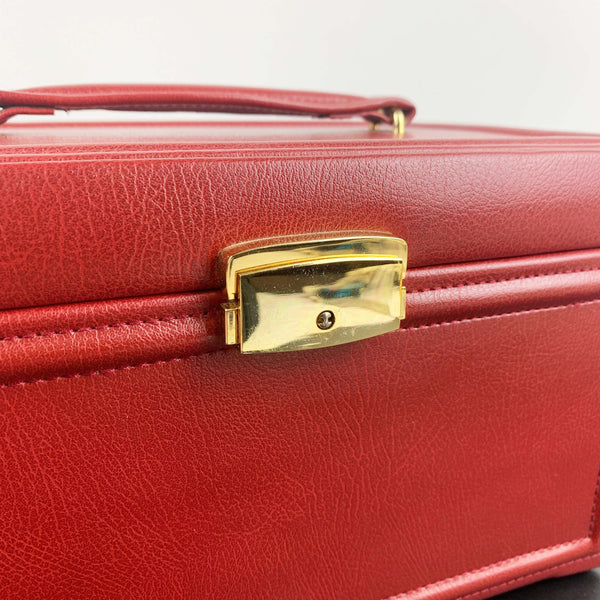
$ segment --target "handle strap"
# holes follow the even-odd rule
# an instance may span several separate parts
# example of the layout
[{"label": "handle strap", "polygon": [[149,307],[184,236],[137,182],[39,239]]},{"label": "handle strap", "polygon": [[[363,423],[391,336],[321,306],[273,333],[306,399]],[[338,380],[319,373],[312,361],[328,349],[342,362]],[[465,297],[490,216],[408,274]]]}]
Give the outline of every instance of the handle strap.
[{"label": "handle strap", "polygon": [[73,110],[98,109],[132,111],[174,111],[284,115],[336,118],[361,117],[373,123],[392,123],[394,111],[401,110],[408,122],[414,117],[416,109],[409,101],[399,98],[373,98],[327,93],[248,88],[183,85],[137,85],[80,85],[33,88],[15,91],[0,91],[0,125],[15,115],[28,114],[53,114],[54,110]]}]

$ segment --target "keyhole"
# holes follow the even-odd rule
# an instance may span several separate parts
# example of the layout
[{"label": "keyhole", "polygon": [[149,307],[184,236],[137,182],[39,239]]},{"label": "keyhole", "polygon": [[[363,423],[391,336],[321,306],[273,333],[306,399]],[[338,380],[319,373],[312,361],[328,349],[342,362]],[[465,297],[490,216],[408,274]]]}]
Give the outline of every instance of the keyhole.
[{"label": "keyhole", "polygon": [[316,321],[317,325],[320,329],[325,330],[330,329],[333,325],[335,321],[335,315],[330,311],[322,311],[318,316]]}]

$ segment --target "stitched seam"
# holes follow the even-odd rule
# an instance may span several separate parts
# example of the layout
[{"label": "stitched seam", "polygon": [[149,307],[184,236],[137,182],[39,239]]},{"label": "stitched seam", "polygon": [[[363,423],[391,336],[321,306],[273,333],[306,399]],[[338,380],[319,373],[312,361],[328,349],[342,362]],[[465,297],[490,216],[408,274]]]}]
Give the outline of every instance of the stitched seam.
[{"label": "stitched seam", "polygon": [[[433,587],[445,584],[456,580],[468,575],[472,575],[481,573],[493,568],[498,567],[515,562],[523,558],[532,557],[551,550],[555,550],[575,545],[589,539],[584,537],[567,542],[543,548],[519,555],[514,556],[485,566],[477,569],[465,572],[459,575],[446,578],[414,589],[397,595],[388,597],[384,600],[398,600],[404,596],[410,596],[428,590]],[[481,593],[481,589],[474,593]]]},{"label": "stitched seam", "polygon": [[[153,324],[203,316],[207,316],[210,311],[206,311],[202,313],[181,315],[174,315],[165,317],[134,321],[128,321],[104,325],[53,331],[46,331],[0,338],[0,342],[15,341],[43,337],[50,337],[92,331],[98,331],[129,326],[138,326],[144,324]],[[548,276],[586,272],[595,271],[600,271],[600,267],[593,267],[593,268],[559,271],[548,273],[542,273],[533,275],[493,280],[485,280],[474,282],[467,282],[453,285],[419,289],[410,291],[409,294],[458,288],[478,285],[498,283]],[[434,326],[432,325],[427,325],[421,327]]]},{"label": "stitched seam", "polygon": [[[301,102],[309,99],[335,103],[354,101],[368,103],[373,99],[347,94],[333,94],[305,91],[299,92],[283,90],[271,90],[267,93],[251,92],[245,95],[243,99],[250,103],[254,101],[269,101],[275,98],[284,100],[288,99]],[[102,96],[136,97],[136,92],[129,92],[105,90],[87,90],[83,89],[74,91],[73,97],[91,98]],[[196,94],[200,95],[203,93],[190,89],[175,89],[163,91],[157,89],[157,95],[175,95],[180,94],[193,97]],[[20,94],[30,94],[33,101],[45,93],[34,89],[33,91],[25,90],[19,91]],[[235,91],[231,93],[224,91],[222,97],[229,96],[231,101],[236,101],[240,98]],[[67,94],[63,91],[46,93],[50,96],[57,95],[62,97]],[[210,104],[212,102],[202,99],[195,102],[196,105]],[[226,100],[221,102],[223,106],[231,106]],[[147,101],[150,106],[155,106],[154,102]],[[172,102],[172,106],[179,106],[179,103]],[[149,106],[141,102],[140,106]],[[17,105],[7,105],[8,108]],[[190,103],[195,103],[192,98]],[[147,93],[142,90],[142,94]]]},{"label": "stitched seam", "polygon": [[144,324],[155,324],[163,322],[170,322],[195,317],[206,316],[211,311],[206,311],[202,313],[170,316],[145,320],[121,322],[112,324],[54,331],[46,331],[14,336],[9,336],[4,338],[0,338],[0,342],[13,341],[42,337],[50,337],[92,331],[100,331],[115,328],[119,328],[129,326],[138,326]]},{"label": "stitched seam", "polygon": [[[90,331],[98,331],[129,326],[138,326],[144,324],[154,324],[162,322],[170,322],[194,317],[207,316],[211,311],[209,310],[202,313],[170,316],[145,320],[121,322],[113,324],[55,331],[37,332],[23,335],[0,338],[0,342],[7,341],[14,341],[42,337],[50,337]],[[574,303],[515,312],[502,313],[491,315],[454,320],[403,328],[403,330],[414,330],[446,325],[468,321],[472,321],[501,316],[554,309],[587,304],[598,301],[596,300],[586,302]]]},{"label": "stitched seam", "polygon": [[[573,155],[579,154],[600,155],[600,150],[586,148],[579,150],[570,147],[564,148],[541,148],[536,151],[520,150],[511,147],[507,149],[490,147],[487,152],[474,151],[438,152],[417,152],[398,146],[397,152],[391,153],[374,152],[370,153],[363,149],[359,150],[352,148],[353,152],[341,154],[316,154],[304,153],[300,155],[275,154],[252,157],[252,162],[261,161],[295,161],[299,159],[324,160],[356,158],[361,159],[366,157],[375,158],[393,159],[408,155],[412,157],[419,156],[475,156],[480,157],[486,155],[538,156],[542,154],[563,154],[566,149]],[[182,155],[157,157],[153,153],[144,158],[136,157],[113,157],[109,154],[106,158],[95,158],[85,159],[77,158],[60,160],[64,163],[83,163],[92,162],[96,163],[100,160],[104,163],[116,162],[120,164],[127,162],[147,162],[154,160],[162,162],[182,160]],[[186,159],[193,160],[240,162],[250,162],[248,156],[241,156],[233,155],[226,157],[207,154],[203,155],[193,154],[197,151],[190,151],[189,155],[185,155]],[[17,154],[10,154],[5,156],[0,154],[0,164],[13,164],[13,161],[1,162],[4,157],[15,157],[20,159],[19,165],[32,164],[51,164],[56,162],[56,154],[42,155],[43,159],[31,160],[22,160],[24,156]]]},{"label": "stitched seam", "polygon": [[505,587],[517,582],[531,579],[537,575],[544,573],[549,573],[563,567],[594,558],[600,556],[600,551],[586,556],[560,563],[551,567],[547,567],[533,572],[529,574],[520,576],[482,589],[459,597],[455,600],[467,600],[469,599],[490,591]]},{"label": "stitched seam", "polygon": [[590,522],[588,530],[588,538],[592,538],[594,531],[595,524],[597,516],[598,508],[600,497],[600,470],[596,482],[594,494],[594,500]]},{"label": "stitched seam", "polygon": [[[590,539],[592,534],[600,496],[600,472],[596,483],[588,536],[560,544],[547,547],[512,557],[454,576],[425,585],[400,594],[388,597],[384,600],[400,600],[404,597],[409,597],[437,586],[455,581],[467,576],[477,574],[526,558],[542,553],[568,547]],[[546,567],[542,569],[486,587],[456,598],[456,600],[466,600],[495,589],[502,588],[516,582],[530,579],[539,574],[552,571],[565,566],[600,556],[600,551],[576,559],[564,561],[550,567]]]},{"label": "stitched seam", "polygon": [[[10,387],[22,386],[30,384],[96,375],[116,372],[122,370],[127,370],[139,367],[145,367],[158,364],[162,364],[206,355],[221,352],[226,352],[228,349],[217,349],[196,354],[151,362],[140,363],[102,370],[97,370],[89,372],[58,376],[33,380],[28,380],[16,382],[8,384],[0,384],[0,389]],[[438,327],[462,323],[523,314],[562,309],[579,306],[583,306],[596,304],[600,302],[600,298],[593,300],[584,302],[567,304],[550,307],[505,313],[445,322],[406,328],[402,329],[406,331]]]},{"label": "stitched seam", "polygon": [[452,289],[471,286],[489,284],[499,283],[543,277],[557,275],[578,273],[587,272],[600,271],[600,267],[593,267],[589,268],[585,268],[551,272],[547,273],[541,273],[530,275],[520,276],[502,279],[493,279],[477,281],[469,281],[462,283],[445,286],[441,286],[426,288],[421,288],[409,291],[409,293],[419,293],[433,291]]},{"label": "stitched seam", "polygon": [[62,375],[46,378],[41,378],[33,380],[22,381],[6,384],[0,384],[0,389],[15,387],[23,387],[29,384],[35,384],[70,379],[75,379],[104,374],[109,374],[121,371],[125,371],[133,369],[165,364],[203,356],[219,352],[225,352],[225,349],[217,349],[195,354],[188,355],[154,361],[121,366],[107,369],[103,369],[66,375]]},{"label": "stitched seam", "polygon": [[600,298],[582,302],[577,302],[541,308],[512,312],[508,312],[469,318],[438,322],[429,324],[404,327],[400,327],[401,330],[408,331],[412,331],[430,328],[446,326],[466,322],[473,322],[502,317],[516,315],[541,312],[581,306],[585,306],[598,303],[600,302]]},{"label": "stitched seam", "polygon": [[[383,600],[400,600],[404,597],[409,597],[437,586],[462,579],[463,577],[484,572],[496,567],[502,566],[521,559],[545,552],[574,545],[583,541],[591,540],[600,501],[600,471],[599,471],[594,492],[593,501],[587,536],[561,544],[551,546],[508,558],[498,562],[453,576],[389,597]],[[600,556],[600,552],[596,552],[577,559],[563,561],[551,567],[546,567],[533,572],[492,585],[456,598],[456,600],[467,600],[487,592],[505,587],[517,582],[530,579],[542,573],[551,572],[565,566]],[[563,307],[597,303],[600,299],[596,299],[588,302],[565,305]],[[550,309],[536,309],[532,311],[521,311],[524,312],[536,312]],[[509,314],[520,314],[518,313],[505,313]]]},{"label": "stitched seam", "polygon": [[[146,99],[139,99],[135,101],[136,96],[118,91],[114,92],[108,91],[78,91],[75,95],[88,101],[98,96],[109,97],[113,96],[127,98],[122,102],[113,104],[98,102],[88,105],[69,106],[65,108],[59,99],[50,106],[46,105],[42,106],[35,104],[36,96],[31,97],[31,104],[19,103],[4,105],[4,109],[15,108],[43,108],[59,110],[87,110],[107,107],[113,109],[119,108],[138,107],[151,111],[156,107],[163,107],[174,108],[189,107],[199,110],[205,107],[218,107],[230,110],[234,108],[245,108],[251,110],[258,108],[270,109],[259,104],[278,102],[283,103],[296,102],[302,105],[289,108],[296,110],[314,111],[313,106],[303,106],[304,102],[314,102],[331,109],[345,109],[349,104],[357,110],[372,110],[394,106],[414,110],[413,106],[408,101],[398,98],[366,98],[354,95],[340,94],[326,94],[306,92],[295,93],[286,91],[280,92],[276,91],[266,94],[252,93],[240,98],[234,94],[229,98],[212,99],[208,97],[204,98],[194,98],[195,91],[191,90],[174,90],[173,95],[182,94],[189,97],[188,101],[180,103],[175,101],[157,102]],[[41,92],[28,92],[35,95]],[[62,96],[63,92],[57,92]]]},{"label": "stitched seam", "polygon": [[[316,159],[337,158],[358,158],[368,156],[387,158],[393,158],[403,154],[382,154],[383,150],[388,150],[392,149],[378,143],[377,147],[361,148],[359,155],[355,146],[350,143],[343,145],[330,146],[332,152],[330,156],[319,154],[315,154],[304,145],[288,146],[290,145],[278,146],[272,142],[265,146],[252,146],[244,148],[245,156],[241,158],[238,153],[219,146],[212,148],[202,155],[198,155],[198,149],[192,148],[159,150],[155,148],[142,150],[128,149],[124,150],[126,155],[118,158],[112,158],[116,151],[88,151],[76,152],[70,149],[68,153],[57,154],[52,152],[42,155],[46,160],[23,160],[24,157],[34,157],[39,158],[39,154],[31,154],[26,151],[9,154],[1,155],[0,158],[9,159],[9,164],[13,164],[11,159],[18,158],[21,163],[29,164],[50,163],[60,160],[62,162],[79,162],[84,163],[100,159],[109,162],[141,160],[163,160],[196,159],[226,159],[247,160],[254,154],[258,154],[269,160],[281,158],[312,158]],[[278,150],[279,154],[264,155],[265,150]],[[343,150],[347,151],[347,155],[333,155],[334,150],[339,152]],[[294,157],[290,157],[286,154],[292,150],[296,153]],[[399,151],[400,147],[397,146],[393,149]],[[329,125],[336,123],[329,121]],[[461,151],[460,155],[467,154]]]}]

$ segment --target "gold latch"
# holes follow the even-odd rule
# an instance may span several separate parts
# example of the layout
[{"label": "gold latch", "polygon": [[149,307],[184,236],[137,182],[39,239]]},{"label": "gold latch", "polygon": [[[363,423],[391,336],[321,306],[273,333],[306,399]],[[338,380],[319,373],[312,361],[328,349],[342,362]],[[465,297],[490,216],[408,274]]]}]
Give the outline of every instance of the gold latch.
[{"label": "gold latch", "polygon": [[362,236],[307,240],[265,245],[270,240],[259,240],[230,247],[221,254],[226,264],[226,286],[228,301],[222,305],[225,311],[225,335],[227,344],[239,344],[243,353],[277,352],[326,347],[359,340],[396,330],[405,316],[406,292],[402,284],[406,271],[407,245],[402,239],[390,237]]}]

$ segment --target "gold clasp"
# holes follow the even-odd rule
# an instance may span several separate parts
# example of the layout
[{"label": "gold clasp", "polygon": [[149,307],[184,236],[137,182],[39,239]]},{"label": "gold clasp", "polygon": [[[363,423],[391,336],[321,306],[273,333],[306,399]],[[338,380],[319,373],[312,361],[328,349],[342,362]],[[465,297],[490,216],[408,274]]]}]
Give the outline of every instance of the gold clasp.
[{"label": "gold clasp", "polygon": [[279,352],[333,346],[382,334],[397,329],[405,315],[406,291],[402,284],[406,271],[407,244],[399,238],[371,236],[318,239],[263,245],[269,240],[260,240],[227,248],[222,255],[226,262],[226,286],[228,301],[222,305],[225,311],[225,335],[227,344],[239,344],[242,353]]}]

